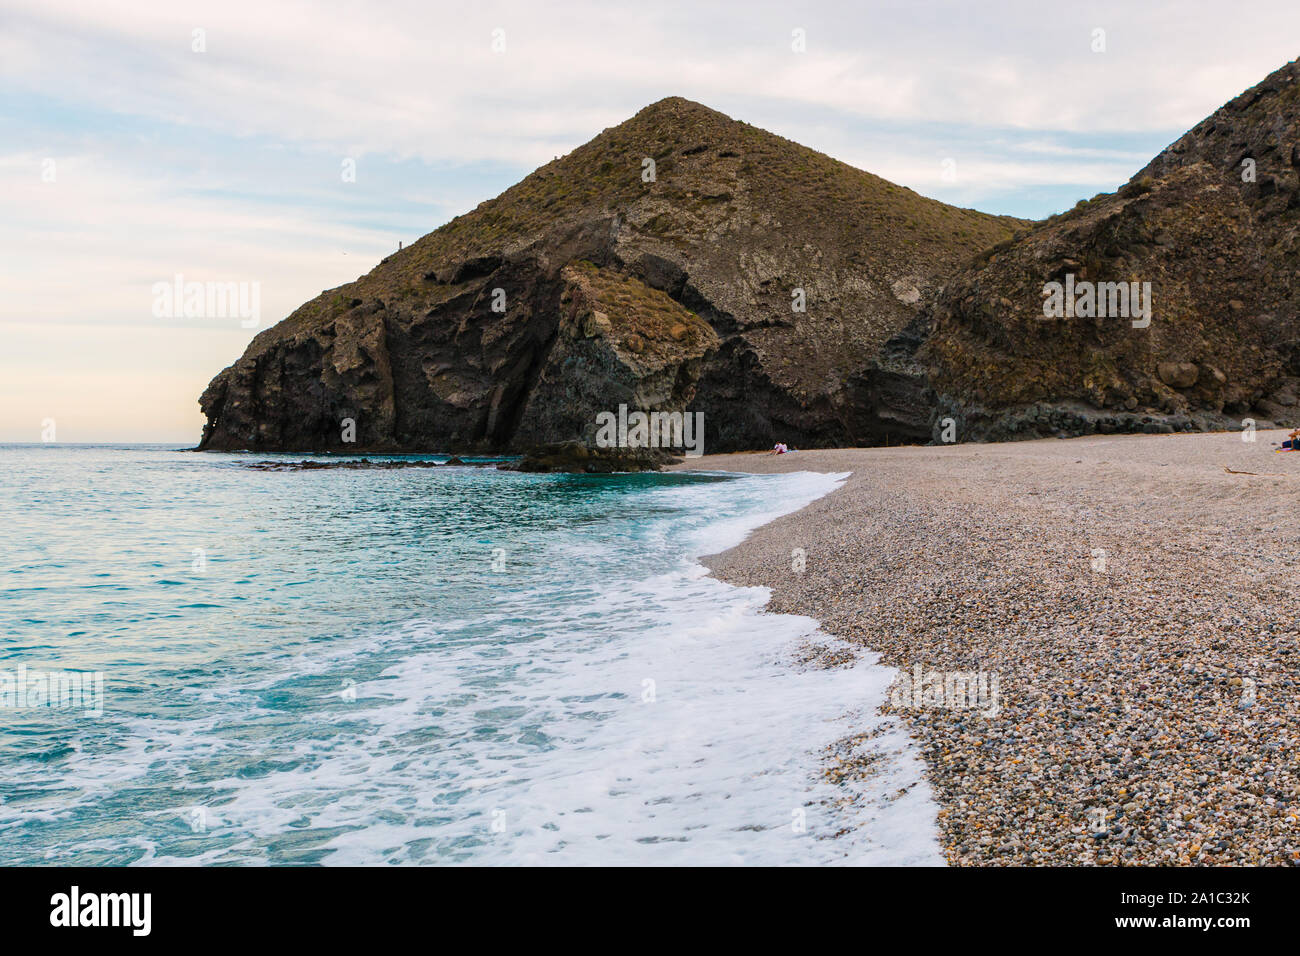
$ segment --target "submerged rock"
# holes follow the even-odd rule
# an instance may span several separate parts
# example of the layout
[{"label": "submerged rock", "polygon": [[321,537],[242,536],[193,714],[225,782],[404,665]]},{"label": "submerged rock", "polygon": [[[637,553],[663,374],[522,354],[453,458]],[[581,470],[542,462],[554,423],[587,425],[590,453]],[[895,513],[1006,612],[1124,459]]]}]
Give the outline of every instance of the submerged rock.
[{"label": "submerged rock", "polygon": [[680,459],[660,449],[606,448],[592,448],[577,440],[536,446],[516,462],[503,463],[497,466],[500,470],[527,472],[606,473],[656,471],[667,465],[679,463]]},{"label": "submerged rock", "polygon": [[390,470],[410,468],[434,468],[444,465],[467,464],[456,457],[442,463],[436,461],[426,460],[373,461],[364,458],[357,460],[333,461],[301,460],[297,461],[265,461],[250,463],[244,466],[252,470],[275,471],[294,471],[335,469],[350,470]]}]

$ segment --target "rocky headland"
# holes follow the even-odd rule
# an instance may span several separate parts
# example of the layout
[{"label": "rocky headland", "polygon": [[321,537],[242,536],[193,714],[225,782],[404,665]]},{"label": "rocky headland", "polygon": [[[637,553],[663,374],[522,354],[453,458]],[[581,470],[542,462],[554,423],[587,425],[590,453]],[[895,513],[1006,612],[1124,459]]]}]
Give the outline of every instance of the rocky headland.
[{"label": "rocky headland", "polygon": [[200,400],[208,420],[199,448],[217,450],[517,453],[570,441],[593,445],[597,415],[624,406],[649,413],[703,412],[709,452],[769,447],[778,440],[799,448],[1002,440],[1101,433],[1203,431],[1300,424],[1300,70],[1294,61],[1228,103],[1155,157],[1124,186],[1038,224],[954,208],[682,98],[663,99],[390,257],[357,281],[323,293],[254,339],[241,359],[215,377]]},{"label": "rocky headland", "polygon": [[389,257],[361,279],[323,293],[254,339],[241,359],[215,377],[200,400],[208,422],[199,447],[213,450],[346,451],[342,421],[354,422],[353,450],[519,453],[541,444],[592,439],[595,415],[623,404],[642,411],[704,412],[707,448],[718,450],[770,446],[777,437],[800,447],[926,440],[926,408],[890,409],[894,372],[877,366],[885,343],[912,323],[943,280],[980,252],[1028,223],[948,206],[688,100],[664,99],[537,171],[510,189]]}]

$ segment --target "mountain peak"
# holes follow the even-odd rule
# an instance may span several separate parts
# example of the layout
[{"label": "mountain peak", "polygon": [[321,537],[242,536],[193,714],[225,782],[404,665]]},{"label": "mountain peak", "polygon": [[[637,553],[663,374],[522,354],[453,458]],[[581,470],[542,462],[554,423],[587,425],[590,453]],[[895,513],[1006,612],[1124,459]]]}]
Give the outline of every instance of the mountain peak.
[{"label": "mountain peak", "polygon": [[681,96],[672,95],[653,102],[644,107],[634,115],[639,116],[647,114],[676,114],[694,112],[710,114],[727,118],[719,112],[705,105]]},{"label": "mountain peak", "polygon": [[668,122],[682,124],[691,127],[715,125],[720,127],[730,125],[742,127],[746,125],[721,112],[701,103],[679,96],[669,96],[649,104],[640,110],[618,127],[663,123]]},{"label": "mountain peak", "polygon": [[356,425],[369,447],[497,451],[581,437],[599,411],[625,404],[640,410],[704,410],[710,448],[769,447],[775,436],[806,446],[898,439],[896,417],[883,422],[863,395],[880,347],[915,318],[918,304],[975,252],[1010,236],[1023,221],[954,208],[680,96],[661,99],[392,256],[354,283],[325,293],[255,339],[242,359],[215,379],[201,401],[210,421],[203,447],[332,448],[339,445],[336,421],[348,408],[364,410]]}]

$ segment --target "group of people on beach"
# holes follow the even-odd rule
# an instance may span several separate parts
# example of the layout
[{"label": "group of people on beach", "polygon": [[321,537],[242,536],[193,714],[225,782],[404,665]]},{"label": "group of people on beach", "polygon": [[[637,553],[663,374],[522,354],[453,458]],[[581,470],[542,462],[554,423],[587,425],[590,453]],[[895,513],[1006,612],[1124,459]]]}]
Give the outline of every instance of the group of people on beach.
[{"label": "group of people on beach", "polygon": [[789,453],[791,451],[785,443],[778,442],[774,446],[770,454],[777,454],[777,455]]}]

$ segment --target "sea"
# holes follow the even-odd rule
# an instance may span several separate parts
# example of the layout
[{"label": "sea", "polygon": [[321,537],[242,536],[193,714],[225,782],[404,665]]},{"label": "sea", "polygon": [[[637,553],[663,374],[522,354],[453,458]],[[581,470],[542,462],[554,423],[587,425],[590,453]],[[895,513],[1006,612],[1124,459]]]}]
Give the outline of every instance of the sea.
[{"label": "sea", "polygon": [[[811,473],[754,476],[701,472],[593,476],[507,473],[481,461],[433,468],[268,470],[255,464],[347,459],[289,455],[195,453],[166,445],[0,445],[0,864],[125,865],[938,865],[934,803],[910,739],[877,709],[895,672],[865,654],[838,668],[810,665],[810,650],[841,646],[809,617],[764,613],[768,590],[732,586],[709,576],[699,557],[734,546],[756,527],[832,492],[848,476]],[[847,752],[860,757],[871,773],[834,773]]]}]

